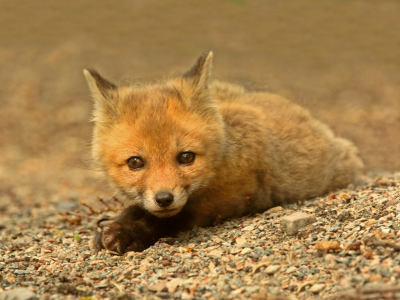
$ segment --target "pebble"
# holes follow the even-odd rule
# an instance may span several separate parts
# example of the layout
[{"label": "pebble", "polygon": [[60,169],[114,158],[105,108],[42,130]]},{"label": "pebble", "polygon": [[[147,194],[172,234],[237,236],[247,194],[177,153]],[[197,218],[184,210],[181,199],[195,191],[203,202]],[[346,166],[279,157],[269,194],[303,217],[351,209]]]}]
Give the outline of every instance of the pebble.
[{"label": "pebble", "polygon": [[[162,299],[170,299],[171,297],[172,296],[168,293],[157,293],[156,296]],[[128,298],[129,300],[132,298]]]},{"label": "pebble", "polygon": [[159,281],[158,283],[148,286],[148,290],[154,292],[164,292],[168,290],[166,285],[166,281]]},{"label": "pebble", "polygon": [[283,207],[281,206],[277,206],[275,207],[274,207],[266,211],[264,214],[270,214],[278,212],[283,210]]},{"label": "pebble", "polygon": [[247,239],[245,238],[236,238],[235,242],[240,246],[241,246],[247,243]]},{"label": "pebble", "polygon": [[164,260],[162,263],[162,264],[165,268],[165,266],[170,266],[172,263],[168,260]]},{"label": "pebble", "polygon": [[182,292],[181,297],[181,299],[186,300],[193,299],[193,295],[192,297],[189,293],[185,292]]},{"label": "pebble", "polygon": [[244,255],[252,252],[252,249],[248,248],[246,248],[244,249],[240,252],[243,256]]},{"label": "pebble", "polygon": [[74,201],[59,201],[56,206],[56,210],[60,212],[71,211],[71,212],[79,208],[79,203],[78,203]]},{"label": "pebble", "polygon": [[284,272],[287,274],[293,273],[293,272],[297,271],[297,268],[293,266],[294,267],[290,267]]},{"label": "pebble", "polygon": [[174,278],[166,283],[166,287],[168,288],[168,292],[170,293],[174,293],[176,290],[178,286],[182,286],[183,282],[183,280],[179,278]]},{"label": "pebble", "polygon": [[22,275],[28,274],[31,272],[24,270],[15,270],[14,272],[15,274]]},{"label": "pebble", "polygon": [[396,205],[400,203],[400,200],[398,199],[391,199],[391,201],[390,199],[386,205],[386,207],[388,207]]},{"label": "pebble", "polygon": [[300,229],[301,229],[312,223],[316,222],[316,216],[312,214],[308,214],[300,212],[296,212],[288,216],[281,218],[281,229],[285,231],[288,235],[296,235]]},{"label": "pebble", "polygon": [[30,246],[32,244],[33,240],[33,238],[29,236],[26,236],[18,238],[13,241],[13,245],[17,247],[21,247]]},{"label": "pebble", "polygon": [[241,230],[243,231],[253,231],[255,227],[252,225],[248,225],[250,226],[246,226],[246,227]]},{"label": "pebble", "polygon": [[325,256],[325,260],[328,262],[333,261],[336,256],[332,254],[328,254],[326,255]]},{"label": "pebble", "polygon": [[248,294],[251,294],[256,292],[261,288],[257,286],[252,286],[254,287],[246,287],[245,289]]},{"label": "pebble", "polygon": [[30,289],[26,288],[18,288],[4,292],[0,294],[0,300],[37,300],[38,298]]},{"label": "pebble", "polygon": [[213,250],[208,253],[208,256],[215,257],[221,257],[223,253],[221,250],[216,250],[218,249],[214,250]]},{"label": "pebble", "polygon": [[270,275],[271,275],[277,272],[281,267],[280,265],[272,265],[268,266],[265,270],[265,273],[269,274]]},{"label": "pebble", "polygon": [[311,292],[317,294],[315,293],[319,293],[327,286],[324,284],[315,284],[308,290]]},{"label": "pebble", "polygon": [[342,227],[336,226],[328,228],[327,227],[327,232],[336,232]]}]

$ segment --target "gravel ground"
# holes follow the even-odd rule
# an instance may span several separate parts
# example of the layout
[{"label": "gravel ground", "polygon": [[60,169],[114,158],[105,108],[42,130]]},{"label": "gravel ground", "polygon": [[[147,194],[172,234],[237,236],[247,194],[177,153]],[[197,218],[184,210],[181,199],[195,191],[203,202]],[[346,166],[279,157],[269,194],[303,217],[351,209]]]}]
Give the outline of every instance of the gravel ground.
[{"label": "gravel ground", "polygon": [[[183,232],[178,239],[165,239],[141,253],[131,251],[121,257],[104,251],[94,254],[92,250],[92,239],[97,226],[95,220],[113,212],[91,214],[91,218],[83,218],[66,213],[89,214],[89,209],[75,201],[62,201],[39,207],[35,205],[22,207],[10,198],[1,211],[0,232],[0,300],[11,299],[6,296],[18,287],[24,290],[17,290],[17,299],[32,299],[22,292],[31,290],[39,299],[273,299],[400,299],[400,232],[399,228],[400,212],[400,173],[367,177],[364,185],[341,190],[333,194],[296,204],[273,208],[264,213],[226,221],[210,228],[195,228],[189,232]],[[300,212],[316,217],[316,222],[300,229],[296,235],[288,235],[281,227],[281,222],[285,217]]]}]

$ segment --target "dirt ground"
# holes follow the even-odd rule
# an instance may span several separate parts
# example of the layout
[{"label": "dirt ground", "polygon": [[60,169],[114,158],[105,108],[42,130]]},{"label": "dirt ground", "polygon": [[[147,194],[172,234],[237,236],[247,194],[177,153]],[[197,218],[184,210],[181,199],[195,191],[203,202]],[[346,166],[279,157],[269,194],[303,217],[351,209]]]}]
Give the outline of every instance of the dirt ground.
[{"label": "dirt ground", "polygon": [[366,165],[366,171],[400,171],[400,1],[290,0],[286,1],[248,0],[192,0],[182,1],[160,0],[78,1],[24,0],[0,1],[0,209],[5,212],[8,201],[19,201],[23,204],[37,199],[38,205],[46,205],[45,199],[52,201],[68,197],[82,198],[108,195],[108,190],[83,161],[88,149],[92,125],[89,121],[92,103],[81,69],[92,66],[106,77],[121,83],[131,80],[147,80],[186,70],[192,65],[199,54],[206,50],[214,50],[214,77],[238,82],[252,88],[263,89],[281,94],[309,108],[313,114],[330,125],[338,135],[351,139],[359,146]]}]

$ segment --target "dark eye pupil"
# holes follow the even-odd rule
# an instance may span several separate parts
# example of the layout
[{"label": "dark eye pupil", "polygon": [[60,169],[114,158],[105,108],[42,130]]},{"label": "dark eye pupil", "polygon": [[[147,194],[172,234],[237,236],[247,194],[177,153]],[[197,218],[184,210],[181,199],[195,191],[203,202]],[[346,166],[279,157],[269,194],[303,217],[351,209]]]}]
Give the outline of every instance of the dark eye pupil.
[{"label": "dark eye pupil", "polygon": [[191,152],[185,152],[181,154],[180,155],[178,158],[178,162],[181,164],[188,164],[194,161],[195,157],[195,154]]},{"label": "dark eye pupil", "polygon": [[127,162],[130,169],[133,169],[131,170],[142,168],[144,165],[144,163],[141,158],[137,157],[133,157],[129,158],[128,162]]}]

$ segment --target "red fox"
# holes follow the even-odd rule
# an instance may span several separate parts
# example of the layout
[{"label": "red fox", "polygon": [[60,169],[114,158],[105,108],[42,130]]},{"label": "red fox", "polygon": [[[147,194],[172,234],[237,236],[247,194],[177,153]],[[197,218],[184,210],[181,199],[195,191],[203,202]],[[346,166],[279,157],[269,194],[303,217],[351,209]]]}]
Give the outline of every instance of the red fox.
[{"label": "red fox", "polygon": [[102,170],[116,190],[133,204],[123,211],[120,216],[96,236],[94,243],[96,250],[105,249],[121,253],[129,251],[142,251],[163,237],[172,236],[196,226],[209,226],[218,218],[226,219],[264,211],[274,206],[323,195],[333,190],[345,187],[357,180],[363,167],[357,148],[349,141],[335,136],[328,126],[315,119],[304,109],[277,95],[261,92],[248,91],[241,86],[218,81],[210,81],[213,52],[207,52],[200,56],[194,66],[183,75],[153,84],[125,86],[119,87],[103,78],[95,70],[83,70],[95,102],[93,115],[94,127],[92,146],[92,156],[94,161]]}]

